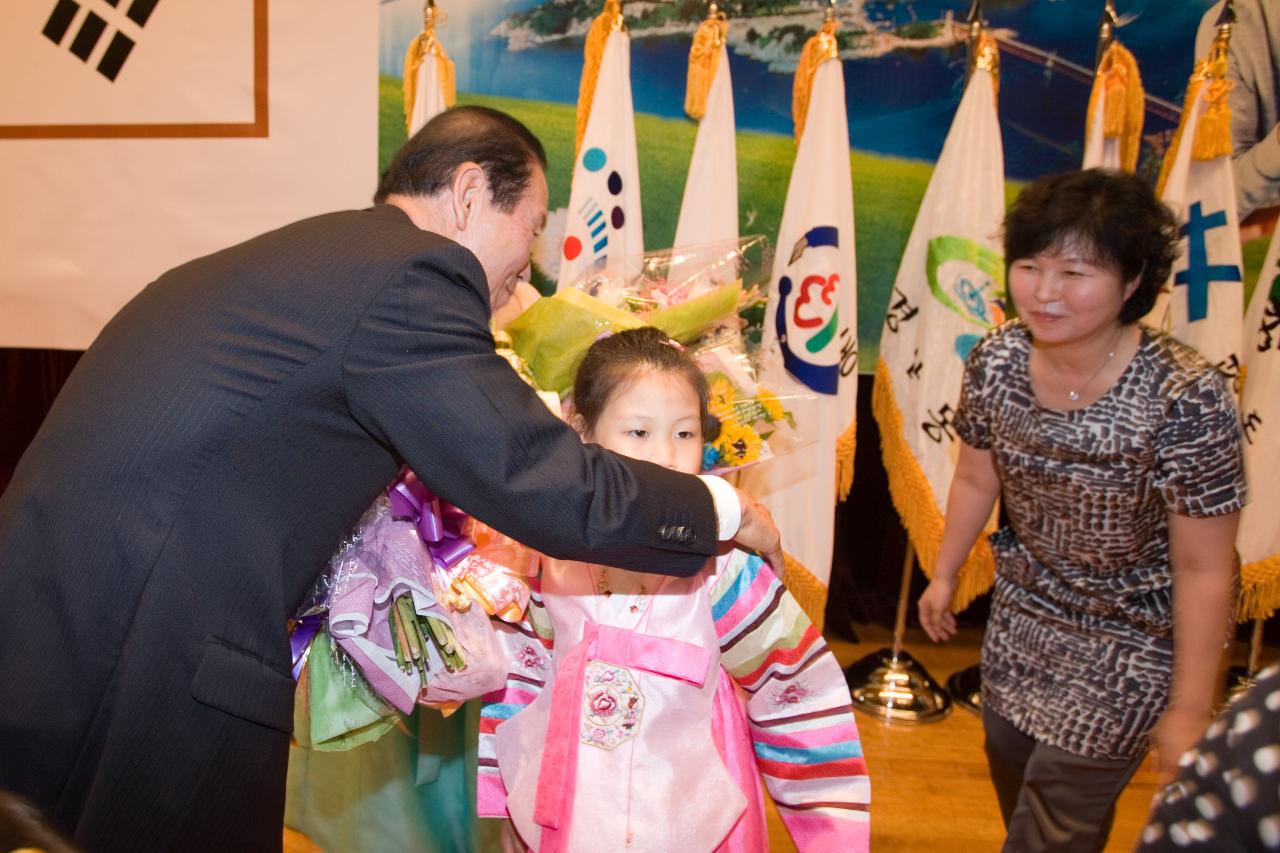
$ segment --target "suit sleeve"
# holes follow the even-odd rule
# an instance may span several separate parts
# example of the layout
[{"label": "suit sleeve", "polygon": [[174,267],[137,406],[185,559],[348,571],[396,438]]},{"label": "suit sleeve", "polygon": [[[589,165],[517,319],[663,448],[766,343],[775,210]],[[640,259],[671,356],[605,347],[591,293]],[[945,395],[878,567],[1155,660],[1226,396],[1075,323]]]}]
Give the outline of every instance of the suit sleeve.
[{"label": "suit sleeve", "polygon": [[517,540],[553,557],[599,562],[635,570],[692,576],[716,548],[716,519],[710,492],[697,478],[618,456],[580,441],[577,435],[554,416],[494,351],[483,271],[471,252],[450,245],[415,258],[397,271],[380,290],[351,334],[343,361],[343,381],[350,413],[370,435],[406,461],[424,483],[444,499]]}]

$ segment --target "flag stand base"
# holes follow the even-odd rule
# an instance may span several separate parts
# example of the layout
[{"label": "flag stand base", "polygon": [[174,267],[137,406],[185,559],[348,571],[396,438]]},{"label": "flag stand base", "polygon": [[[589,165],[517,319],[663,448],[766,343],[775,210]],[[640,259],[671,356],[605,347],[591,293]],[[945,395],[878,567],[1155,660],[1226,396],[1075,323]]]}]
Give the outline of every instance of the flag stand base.
[{"label": "flag stand base", "polygon": [[919,724],[939,721],[950,715],[951,699],[947,693],[912,656],[902,649],[911,577],[914,564],[914,550],[908,540],[905,554],[892,648],[881,649],[866,656],[845,669],[845,679],[850,689],[853,708],[888,722]]},{"label": "flag stand base", "polygon": [[901,650],[895,655],[891,648],[883,648],[857,661],[844,672],[850,689],[854,709],[889,722],[920,724],[939,721],[947,717],[951,709],[951,698],[910,654]]},{"label": "flag stand base", "polygon": [[1253,623],[1246,666],[1234,666],[1229,667],[1226,678],[1226,695],[1228,699],[1234,698],[1237,694],[1255,685],[1255,677],[1259,671],[1265,620],[1256,618]]},{"label": "flag stand base", "polygon": [[946,681],[946,687],[958,707],[976,715],[981,716],[981,681],[980,666],[976,664],[952,674]]}]

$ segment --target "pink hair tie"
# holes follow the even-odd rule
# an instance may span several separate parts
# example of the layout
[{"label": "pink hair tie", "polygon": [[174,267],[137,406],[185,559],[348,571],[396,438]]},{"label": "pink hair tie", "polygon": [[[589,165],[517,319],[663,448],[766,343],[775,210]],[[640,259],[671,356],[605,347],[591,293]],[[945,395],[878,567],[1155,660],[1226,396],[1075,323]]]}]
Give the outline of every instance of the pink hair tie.
[{"label": "pink hair tie", "polygon": [[681,352],[685,352],[685,347],[680,343],[674,339],[669,339],[662,342],[665,344]]},{"label": "pink hair tie", "polygon": [[615,333],[611,330],[606,329],[606,330],[597,335],[593,342],[598,342],[611,336]]}]

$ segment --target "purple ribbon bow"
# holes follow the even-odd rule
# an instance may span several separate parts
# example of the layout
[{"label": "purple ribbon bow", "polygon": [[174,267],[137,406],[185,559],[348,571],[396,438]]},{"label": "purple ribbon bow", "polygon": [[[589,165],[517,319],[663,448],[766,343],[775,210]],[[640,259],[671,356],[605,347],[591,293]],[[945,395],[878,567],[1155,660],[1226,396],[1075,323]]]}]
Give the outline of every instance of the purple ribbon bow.
[{"label": "purple ribbon bow", "polygon": [[437,564],[447,569],[451,568],[476,547],[474,542],[462,533],[462,526],[467,517],[462,511],[442,501],[421,482],[412,471],[406,471],[388,491],[392,518],[409,520],[414,523],[422,541]]},{"label": "purple ribbon bow", "polygon": [[307,653],[313,639],[322,625],[326,622],[327,613],[322,612],[308,615],[297,620],[290,635],[292,674],[295,681],[299,679],[301,671],[307,660]]}]

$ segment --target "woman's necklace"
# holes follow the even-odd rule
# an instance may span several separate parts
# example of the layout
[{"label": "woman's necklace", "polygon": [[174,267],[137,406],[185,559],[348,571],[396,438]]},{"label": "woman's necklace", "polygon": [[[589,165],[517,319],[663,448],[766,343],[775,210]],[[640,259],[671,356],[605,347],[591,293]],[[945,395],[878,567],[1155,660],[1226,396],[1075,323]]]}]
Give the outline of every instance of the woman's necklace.
[{"label": "woman's necklace", "polygon": [[1078,389],[1072,389],[1061,372],[1051,359],[1045,359],[1061,386],[1065,387],[1068,399],[1074,402],[1078,401],[1084,391],[1088,389],[1094,381],[1114,358],[1116,354],[1117,347],[1124,330],[1123,325],[1118,331],[1107,354],[1105,359],[1099,366]]}]

